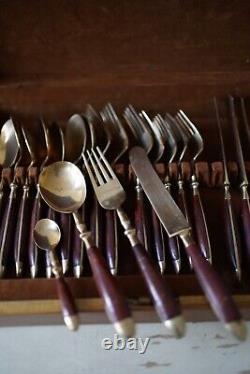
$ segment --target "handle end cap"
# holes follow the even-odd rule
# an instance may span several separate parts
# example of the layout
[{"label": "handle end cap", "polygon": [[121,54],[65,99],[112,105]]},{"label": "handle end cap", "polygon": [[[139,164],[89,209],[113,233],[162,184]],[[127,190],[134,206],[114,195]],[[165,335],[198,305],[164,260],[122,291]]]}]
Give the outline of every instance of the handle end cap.
[{"label": "handle end cap", "polygon": [[125,337],[131,337],[135,335],[135,325],[133,319],[132,320],[131,316],[120,321],[118,321],[114,323],[114,327],[116,331],[120,336]]},{"label": "handle end cap", "polygon": [[181,338],[185,336],[186,331],[186,327],[185,320],[182,315],[179,315],[175,317],[164,321],[164,324],[171,332],[176,338]]},{"label": "handle end cap", "polygon": [[76,331],[78,329],[79,325],[79,318],[77,314],[76,315],[66,316],[64,316],[64,320],[65,324],[70,331]]},{"label": "handle end cap", "polygon": [[230,331],[237,339],[241,341],[245,341],[247,336],[247,328],[244,320],[240,319],[242,320],[236,320],[225,324],[226,329]]}]

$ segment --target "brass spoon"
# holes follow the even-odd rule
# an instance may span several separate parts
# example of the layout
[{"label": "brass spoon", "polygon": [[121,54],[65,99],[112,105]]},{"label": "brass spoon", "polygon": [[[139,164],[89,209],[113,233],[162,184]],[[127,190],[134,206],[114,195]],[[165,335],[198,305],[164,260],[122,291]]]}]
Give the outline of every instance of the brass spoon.
[{"label": "brass spoon", "polygon": [[125,337],[133,336],[134,332],[134,323],[125,299],[118,287],[115,278],[111,275],[99,250],[93,243],[91,235],[81,217],[78,211],[86,197],[86,186],[84,177],[79,168],[70,162],[62,161],[51,164],[42,171],[39,177],[39,183],[41,195],[48,205],[58,212],[67,213],[72,213],[75,221],[76,226],[80,233],[80,238],[84,241],[86,248],[88,257],[97,288],[103,299],[107,316],[113,324],[118,334]]},{"label": "brass spoon", "polygon": [[[7,204],[5,208],[4,213],[2,220],[2,225],[0,239],[0,277],[2,277],[4,273],[6,260],[8,256],[9,249],[12,236],[14,222],[14,218],[16,207],[16,194],[17,186],[15,178],[10,184],[10,191]],[[6,121],[1,130],[0,139],[1,139],[0,146],[0,164],[5,168],[10,168],[15,164],[14,169],[18,163],[20,159],[20,147],[16,131],[15,126],[11,118],[7,121]],[[1,180],[0,191],[0,207],[2,210],[3,184]]]},{"label": "brass spoon", "polygon": [[36,224],[34,231],[34,240],[37,246],[44,250],[48,251],[50,259],[52,266],[52,271],[55,276],[57,283],[57,290],[61,305],[61,308],[65,324],[69,330],[73,331],[78,329],[79,323],[79,319],[77,311],[73,297],[69,288],[63,277],[62,270],[59,262],[55,252],[55,249],[60,240],[61,236],[60,230],[57,224],[53,221],[49,219],[40,219]]}]

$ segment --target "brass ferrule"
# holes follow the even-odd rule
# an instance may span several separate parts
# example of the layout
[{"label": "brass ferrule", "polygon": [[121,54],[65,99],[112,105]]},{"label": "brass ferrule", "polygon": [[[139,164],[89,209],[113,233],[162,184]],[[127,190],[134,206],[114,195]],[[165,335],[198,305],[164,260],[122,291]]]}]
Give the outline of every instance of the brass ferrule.
[{"label": "brass ferrule", "polygon": [[125,212],[124,211],[124,210],[119,208],[118,210],[117,208],[117,213],[121,223],[124,229],[124,234],[128,237],[128,241],[129,239],[131,245],[134,246],[140,243],[136,233],[136,229],[133,227],[129,218]]}]

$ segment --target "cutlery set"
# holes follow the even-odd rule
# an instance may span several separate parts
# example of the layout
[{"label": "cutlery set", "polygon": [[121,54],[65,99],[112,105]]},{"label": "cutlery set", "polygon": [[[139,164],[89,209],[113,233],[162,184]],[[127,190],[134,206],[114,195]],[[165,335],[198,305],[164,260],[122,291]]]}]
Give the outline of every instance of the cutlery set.
[{"label": "cutlery set", "polygon": [[[204,142],[198,128],[181,109],[173,116],[169,114],[151,116],[143,110],[138,112],[131,104],[126,107],[122,116],[118,117],[112,105],[108,103],[100,113],[88,104],[84,113],[72,115],[67,122],[54,122],[49,124],[41,118],[32,126],[21,126],[17,118],[11,118],[3,124],[0,137],[0,162],[3,169],[0,193],[0,276],[5,277],[28,277],[55,276],[58,294],[65,323],[70,330],[77,330],[79,323],[76,305],[64,276],[73,275],[77,278],[85,275],[86,258],[98,291],[103,301],[106,314],[119,335],[126,337],[134,335],[135,327],[127,301],[119,287],[116,277],[119,273],[120,229],[122,227],[157,314],[164,325],[177,337],[185,336],[185,324],[179,301],[162,275],[168,272],[168,258],[172,263],[173,271],[177,274],[194,271],[201,287],[216,316],[240,340],[246,339],[246,328],[242,317],[213,261],[212,233],[209,228],[203,196],[200,192],[200,175],[197,165],[197,161],[204,148]],[[214,118],[217,124],[224,175],[224,218],[227,248],[232,268],[239,283],[242,279],[242,262],[245,257],[250,264],[250,212],[247,171],[240,136],[239,124],[243,124],[249,147],[250,129],[244,98],[238,100],[228,97],[229,123],[233,131],[240,184],[240,220],[231,193],[231,183],[223,135],[225,124],[220,115],[218,101],[214,99]],[[120,164],[128,177],[130,185],[120,172]],[[184,166],[185,162],[190,167],[188,182]],[[175,179],[171,170],[172,165],[176,165]],[[165,167],[159,174],[159,163]],[[134,194],[134,201],[128,191]]]}]

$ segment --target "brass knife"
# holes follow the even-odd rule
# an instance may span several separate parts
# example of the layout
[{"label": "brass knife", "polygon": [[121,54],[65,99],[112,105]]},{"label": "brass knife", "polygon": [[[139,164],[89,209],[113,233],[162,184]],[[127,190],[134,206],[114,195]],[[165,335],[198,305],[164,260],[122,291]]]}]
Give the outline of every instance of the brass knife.
[{"label": "brass knife", "polygon": [[171,237],[179,235],[184,244],[187,253],[191,258],[194,270],[201,286],[212,308],[218,319],[222,321],[227,329],[231,331],[234,336],[240,340],[245,340],[247,333],[246,326],[237,307],[230,294],[221,277],[202,255],[200,250],[194,240],[191,232],[191,228],[181,211],[174,201],[169,192],[165,189],[163,184],[156,173],[143,148],[139,147],[135,147],[130,150],[129,157],[131,165],[156,213],[167,233]]}]

